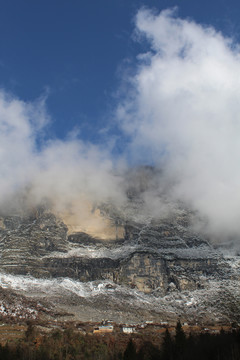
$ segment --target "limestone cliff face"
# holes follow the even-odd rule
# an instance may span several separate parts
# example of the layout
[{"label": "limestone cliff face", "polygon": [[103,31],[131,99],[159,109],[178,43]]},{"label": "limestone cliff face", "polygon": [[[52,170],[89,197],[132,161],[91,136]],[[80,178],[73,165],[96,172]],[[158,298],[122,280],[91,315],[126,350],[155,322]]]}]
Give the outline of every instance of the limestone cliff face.
[{"label": "limestone cliff face", "polygon": [[101,212],[99,208],[95,208],[91,203],[85,201],[81,206],[77,205],[71,207],[71,211],[59,213],[57,215],[64,223],[67,227],[68,231],[68,235],[79,233],[85,233],[95,238],[103,240],[116,240],[124,238],[125,232],[124,227],[116,221],[107,217],[102,216]]},{"label": "limestone cliff face", "polygon": [[41,211],[40,209],[24,216],[16,215],[12,216],[8,216],[1,219],[2,226],[0,230],[0,236],[1,256],[0,261],[1,265],[1,269],[7,272],[12,272],[18,274],[26,274],[26,273],[42,275],[46,273],[45,269],[41,267],[41,258],[53,251],[65,252],[67,248],[67,228],[64,223],[59,220],[52,213]]},{"label": "limestone cliff face", "polygon": [[227,264],[221,261],[221,256],[216,253],[206,241],[192,232],[189,226],[189,214],[185,211],[178,212],[169,218],[144,222],[122,219],[115,215],[109,216],[99,210],[96,215],[99,223],[102,217],[103,226],[98,225],[103,230],[106,225],[109,231],[104,239],[102,232],[98,238],[95,232],[83,233],[81,226],[72,228],[67,226],[63,219],[56,216],[48,210],[39,208],[24,216],[19,215],[2,217],[0,223],[0,270],[8,273],[25,275],[29,274],[39,278],[67,277],[85,282],[90,281],[107,279],[119,284],[134,288],[146,293],[157,292],[163,295],[173,288],[181,290],[202,288],[208,279],[221,277],[226,278],[231,276],[231,272]]}]

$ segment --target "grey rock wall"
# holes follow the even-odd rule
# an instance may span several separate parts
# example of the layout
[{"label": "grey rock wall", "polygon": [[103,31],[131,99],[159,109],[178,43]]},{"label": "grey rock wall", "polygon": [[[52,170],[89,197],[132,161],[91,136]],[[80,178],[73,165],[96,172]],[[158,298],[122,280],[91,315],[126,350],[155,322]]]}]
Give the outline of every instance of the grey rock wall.
[{"label": "grey rock wall", "polygon": [[103,241],[83,233],[68,234],[68,230],[63,221],[47,210],[34,210],[31,214],[10,216],[1,218],[0,239],[0,271],[17,275],[30,275],[40,278],[50,278],[67,277],[84,282],[107,279],[119,284],[135,288],[146,293],[157,292],[163,295],[174,289],[183,290],[192,290],[202,288],[208,279],[231,278],[231,269],[218,253],[214,251],[205,239],[192,232],[190,226],[187,212],[183,212],[167,219],[148,221],[147,224],[133,221],[125,221],[125,238],[118,241]]}]

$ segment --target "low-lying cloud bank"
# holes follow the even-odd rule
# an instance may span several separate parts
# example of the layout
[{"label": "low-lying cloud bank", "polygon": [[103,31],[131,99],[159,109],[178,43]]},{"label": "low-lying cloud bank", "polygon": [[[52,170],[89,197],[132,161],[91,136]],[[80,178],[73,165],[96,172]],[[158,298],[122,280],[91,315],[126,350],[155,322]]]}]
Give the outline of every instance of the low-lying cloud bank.
[{"label": "low-lying cloud bank", "polygon": [[[147,9],[141,9],[136,16],[135,38],[139,41],[149,41],[149,52],[139,55],[135,73],[128,80],[127,84],[129,91],[120,99],[116,114],[117,120],[123,136],[127,136],[130,140],[126,151],[133,161],[144,164],[153,164],[162,171],[156,172],[153,183],[145,194],[146,208],[151,209],[156,216],[164,210],[157,197],[158,193],[163,193],[166,183],[171,190],[171,198],[181,200],[199,212],[208,221],[208,230],[218,236],[240,236],[240,163],[240,57],[239,46],[211,27],[197,24],[191,20],[184,20],[177,17],[176,9],[165,10],[159,14]],[[46,126],[50,120],[47,113],[44,98],[30,104],[22,101],[0,90],[0,207],[6,209],[15,202],[22,203],[16,195],[24,189],[25,199],[29,206],[33,206],[47,197],[60,211],[71,207],[71,203],[86,197],[92,202],[102,202],[110,200],[119,205],[126,203],[126,178],[125,154],[122,155],[121,164],[117,164],[108,145],[100,147],[72,137],[66,140],[52,139],[45,140]],[[129,184],[133,181],[130,175]]]}]

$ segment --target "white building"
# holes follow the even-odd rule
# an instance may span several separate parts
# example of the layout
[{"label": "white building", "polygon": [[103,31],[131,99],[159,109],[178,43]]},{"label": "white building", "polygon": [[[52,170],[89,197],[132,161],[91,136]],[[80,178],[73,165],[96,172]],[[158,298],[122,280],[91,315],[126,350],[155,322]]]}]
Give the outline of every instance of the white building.
[{"label": "white building", "polygon": [[135,327],[131,327],[123,326],[122,329],[123,333],[130,334],[136,332],[136,328]]}]

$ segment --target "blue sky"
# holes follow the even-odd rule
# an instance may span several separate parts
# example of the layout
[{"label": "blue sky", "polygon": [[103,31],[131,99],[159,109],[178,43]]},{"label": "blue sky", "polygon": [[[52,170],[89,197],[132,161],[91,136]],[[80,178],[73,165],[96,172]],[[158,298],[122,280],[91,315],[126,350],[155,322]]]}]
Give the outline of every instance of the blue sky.
[{"label": "blue sky", "polygon": [[47,99],[46,103],[52,122],[48,129],[49,136],[64,138],[69,131],[74,128],[79,128],[81,137],[93,142],[102,141],[98,131],[107,126],[110,118],[109,114],[117,101],[115,96],[121,81],[121,72],[125,64],[130,61],[133,69],[137,54],[144,50],[144,45],[133,40],[132,35],[134,28],[134,18],[138,10],[143,6],[154,8],[159,11],[177,5],[179,16],[192,18],[197,22],[209,24],[229,35],[240,38],[240,7],[239,2],[230,0],[207,1],[185,0],[140,1],[128,0],[44,0],[38,1],[22,0],[1,1],[0,22],[0,85],[6,91],[11,92],[24,101],[31,101],[46,93]]}]

